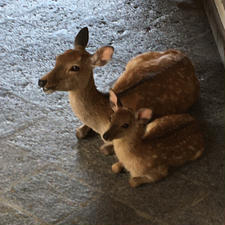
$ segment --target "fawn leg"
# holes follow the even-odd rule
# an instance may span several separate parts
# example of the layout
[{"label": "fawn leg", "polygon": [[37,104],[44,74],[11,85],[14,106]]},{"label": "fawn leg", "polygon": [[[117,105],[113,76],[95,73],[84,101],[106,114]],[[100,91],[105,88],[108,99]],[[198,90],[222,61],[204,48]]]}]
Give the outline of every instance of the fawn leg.
[{"label": "fawn leg", "polygon": [[168,175],[168,167],[166,166],[159,166],[155,168],[152,168],[147,175],[152,181],[153,182],[159,181],[160,180]]},{"label": "fawn leg", "polygon": [[151,183],[152,181],[152,180],[145,176],[141,177],[134,177],[130,178],[129,182],[130,186],[134,188],[140,186],[142,184],[147,183]]},{"label": "fawn leg", "polygon": [[110,155],[114,153],[114,151],[113,144],[111,143],[107,143],[103,144],[100,148],[100,151],[105,155]]},{"label": "fawn leg", "polygon": [[122,163],[120,162],[116,162],[118,163],[114,163],[112,166],[112,172],[115,173],[120,173],[121,171],[124,167]]},{"label": "fawn leg", "polygon": [[131,187],[136,187],[142,185],[140,184],[149,183],[155,182],[160,180],[168,175],[168,167],[164,166],[160,166],[156,168],[152,168],[149,172],[149,173],[142,177],[132,177],[129,182]]}]

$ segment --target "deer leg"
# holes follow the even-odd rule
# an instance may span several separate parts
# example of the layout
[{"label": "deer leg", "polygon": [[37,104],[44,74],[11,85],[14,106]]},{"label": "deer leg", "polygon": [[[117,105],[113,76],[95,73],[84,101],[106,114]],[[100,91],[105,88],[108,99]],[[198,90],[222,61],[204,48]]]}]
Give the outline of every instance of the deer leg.
[{"label": "deer leg", "polygon": [[100,151],[105,155],[112,155],[114,152],[113,144],[111,143],[107,143],[103,144],[100,148]]},{"label": "deer leg", "polygon": [[85,124],[76,129],[76,137],[79,139],[85,138],[88,134],[91,129],[92,128],[90,128],[86,125]]},{"label": "deer leg", "polygon": [[117,174],[118,173],[122,172],[121,171],[124,167],[122,163],[120,162],[116,162],[118,163],[114,163],[112,166],[112,172]]},{"label": "deer leg", "polygon": [[137,187],[141,185],[142,184],[155,182],[160,180],[168,175],[168,168],[163,166],[163,167],[162,166],[155,168],[151,169],[149,173],[146,175],[142,177],[132,177],[129,182],[131,187]]},{"label": "deer leg", "polygon": [[129,182],[130,186],[134,188],[140,186],[142,184],[147,183],[151,183],[152,181],[152,180],[145,176],[141,177],[134,177],[130,178]]}]

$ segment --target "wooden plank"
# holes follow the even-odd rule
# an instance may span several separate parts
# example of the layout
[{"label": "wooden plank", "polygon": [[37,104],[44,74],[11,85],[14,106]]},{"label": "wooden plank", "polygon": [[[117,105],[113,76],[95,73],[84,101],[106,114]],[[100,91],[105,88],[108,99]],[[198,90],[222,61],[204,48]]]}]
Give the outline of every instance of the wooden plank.
[{"label": "wooden plank", "polygon": [[222,22],[224,30],[225,30],[225,0],[223,0],[223,3],[222,0],[214,0],[215,4],[219,14],[221,22]]},{"label": "wooden plank", "polygon": [[[222,61],[225,67],[225,28],[223,24],[223,15],[225,15],[224,6],[225,5],[224,0],[223,1],[219,0],[205,0],[203,1],[204,5],[205,11],[208,17],[209,22],[218,48]],[[221,16],[218,11],[218,6],[220,9],[220,10]],[[217,1],[217,7],[215,3]]]}]

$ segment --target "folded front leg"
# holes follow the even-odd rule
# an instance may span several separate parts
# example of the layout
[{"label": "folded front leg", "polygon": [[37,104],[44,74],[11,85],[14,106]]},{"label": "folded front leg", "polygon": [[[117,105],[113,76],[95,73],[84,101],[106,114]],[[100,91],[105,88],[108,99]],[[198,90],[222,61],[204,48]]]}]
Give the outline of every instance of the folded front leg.
[{"label": "folded front leg", "polygon": [[113,144],[110,142],[111,143],[107,143],[103,144],[100,148],[100,151],[105,155],[112,155],[114,152]]},{"label": "folded front leg", "polygon": [[76,136],[78,139],[82,139],[86,137],[91,130],[91,128],[84,124],[85,125],[83,125],[76,129]]},{"label": "folded front leg", "polygon": [[112,166],[112,172],[117,174],[118,173],[122,172],[121,171],[124,167],[122,163],[120,162],[116,162],[118,163],[114,163]]},{"label": "folded front leg", "polygon": [[143,176],[137,177],[131,177],[129,182],[131,187],[137,187],[141,185],[146,183],[150,183],[155,182],[160,180],[168,175],[168,167],[164,166],[158,166],[160,167],[152,168],[147,174]]},{"label": "folded front leg", "polygon": [[149,183],[153,182],[152,179],[145,176],[141,177],[134,177],[130,178],[129,182],[130,186],[134,188],[135,187],[137,187],[141,185],[147,183]]}]

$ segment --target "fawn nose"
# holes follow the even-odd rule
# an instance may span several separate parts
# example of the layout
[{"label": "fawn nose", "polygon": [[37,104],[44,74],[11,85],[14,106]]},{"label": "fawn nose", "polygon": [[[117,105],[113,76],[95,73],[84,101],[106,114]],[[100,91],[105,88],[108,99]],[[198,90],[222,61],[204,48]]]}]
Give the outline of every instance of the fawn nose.
[{"label": "fawn nose", "polygon": [[106,141],[110,139],[109,138],[108,132],[105,132],[103,135],[103,137]]},{"label": "fawn nose", "polygon": [[44,87],[46,85],[47,81],[48,80],[43,80],[39,79],[38,84],[40,87]]}]

